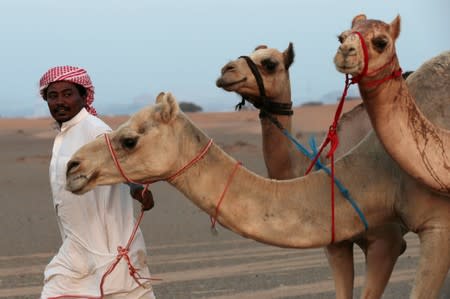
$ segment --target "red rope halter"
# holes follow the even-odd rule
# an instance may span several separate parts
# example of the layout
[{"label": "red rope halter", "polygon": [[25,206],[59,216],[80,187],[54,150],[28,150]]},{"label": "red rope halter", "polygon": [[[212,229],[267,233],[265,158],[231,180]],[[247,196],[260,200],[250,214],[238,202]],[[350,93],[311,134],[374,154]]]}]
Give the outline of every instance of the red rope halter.
[{"label": "red rope halter", "polygon": [[[142,209],[133,229],[132,233],[127,243],[126,247],[118,246],[118,253],[114,262],[111,264],[103,275],[100,284],[100,296],[98,297],[79,295],[63,295],[49,298],[49,299],[70,298],[102,299],[105,295],[103,289],[107,276],[112,273],[122,258],[124,258],[128,265],[130,275],[140,287],[145,287],[139,280],[161,280],[156,278],[143,278],[132,264],[128,254],[132,243],[134,239],[144,214],[144,210]],[[126,175],[119,162],[110,140],[107,134],[104,134],[105,140],[112,158],[121,175],[125,178],[127,182],[137,184],[143,184],[145,187],[142,192],[144,194],[150,184],[155,182],[164,180],[167,181],[171,181],[197,162],[203,158],[208,151],[212,144],[212,140],[211,139],[196,157],[195,157],[188,163],[172,175],[166,178],[156,180],[152,180],[144,182],[137,182]],[[218,206],[216,209],[216,217],[218,212]]]},{"label": "red rope halter", "polygon": [[151,184],[160,181],[171,181],[204,157],[205,154],[207,153],[213,142],[211,138],[200,152],[197,156],[192,159],[192,160],[169,177],[141,182],[134,181],[126,175],[119,162],[116,155],[109,138],[107,134],[104,134],[105,140],[112,158],[117,168],[123,177],[130,183],[146,185],[146,187]]},{"label": "red rope halter", "polygon": [[[144,193],[150,184],[159,181],[171,181],[177,177],[204,157],[213,143],[212,139],[210,139],[203,149],[188,163],[173,174],[166,178],[154,180],[150,180],[145,182],[137,182],[128,177],[121,166],[109,138],[107,134],[104,134],[105,140],[112,158],[117,168],[121,174],[128,182],[138,184],[145,184]],[[231,173],[221,194],[215,209],[214,216],[210,216],[211,224],[211,229],[215,231],[215,227],[220,207],[226,193],[238,168],[242,165],[241,162],[237,162]],[[136,281],[139,284],[135,277],[136,272],[131,265],[128,255],[127,255],[129,247],[134,237],[138,226],[142,219],[144,210],[142,210],[139,218],[135,226],[135,229],[125,249],[118,247],[119,253],[116,259],[120,260],[121,257],[125,257],[129,265],[130,270],[130,274]],[[102,284],[104,283],[105,277],[111,273],[115,267],[114,263],[108,270],[102,278]]]},{"label": "red rope halter", "polygon": [[345,86],[340,100],[336,110],[333,122],[330,126],[325,140],[305,173],[305,175],[310,172],[320,156],[324,148],[330,143],[330,149],[326,157],[330,158],[331,166],[331,235],[331,243],[334,243],[335,239],[335,203],[334,180],[334,154],[339,144],[339,139],[337,133],[337,125],[342,113],[343,105],[349,89],[350,85],[358,83],[370,87],[376,87],[382,83],[401,76],[402,72],[401,68],[392,72],[393,73],[384,78],[362,83],[361,81],[365,76],[374,75],[381,71],[393,63],[395,60],[396,55],[394,55],[389,62],[379,68],[368,72],[369,56],[367,46],[361,33],[356,31],[354,32],[359,38],[363,53],[364,63],[362,72],[358,75],[350,79],[348,74],[346,74],[345,81]]},{"label": "red rope halter", "polygon": [[358,36],[363,50],[364,60],[364,66],[363,71],[359,75],[352,79],[352,83],[359,83],[367,87],[374,87],[378,86],[383,83],[390,80],[402,76],[402,70],[400,67],[387,76],[383,78],[366,82],[360,82],[363,77],[373,76],[380,72],[387,67],[394,63],[396,56],[396,54],[393,55],[389,61],[380,67],[369,72],[368,71],[369,58],[368,54],[368,50],[366,44],[362,35],[360,32],[355,31],[354,33]]},{"label": "red rope halter", "polygon": [[[180,175],[189,168],[204,157],[213,143],[212,139],[209,140],[205,147],[201,150],[197,156],[192,159],[192,160],[169,177],[162,179],[146,181],[147,182],[138,182],[133,180],[126,175],[119,162],[116,155],[109,138],[107,134],[104,134],[105,138],[107,144],[112,158],[117,168],[123,177],[129,182],[137,184],[146,184],[143,192],[148,189],[149,184],[159,181],[171,181]],[[219,198],[214,212],[214,216],[210,216],[211,224],[211,231],[216,232],[215,226],[217,222],[217,218],[221,204],[228,189],[231,184],[233,178],[238,169],[242,164],[241,162],[237,162],[234,167]],[[143,214],[142,210],[138,225]]]}]

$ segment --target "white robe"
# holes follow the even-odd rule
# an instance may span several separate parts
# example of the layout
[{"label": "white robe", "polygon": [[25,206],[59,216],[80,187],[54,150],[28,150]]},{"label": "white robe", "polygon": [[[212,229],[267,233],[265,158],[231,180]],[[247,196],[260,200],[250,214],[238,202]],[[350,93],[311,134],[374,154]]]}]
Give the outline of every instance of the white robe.
[{"label": "white robe", "polygon": [[[45,283],[41,298],[66,295],[100,296],[100,282],[108,266],[115,260],[118,246],[125,247],[132,232],[135,222],[133,211],[133,200],[129,195],[128,187],[124,184],[109,186],[101,186],[80,196],[71,193],[65,190],[67,162],[78,148],[111,130],[103,121],[82,109],[74,118],[62,124],[60,132],[55,138],[49,172],[53,201],[63,242],[58,252],[46,267],[44,275]],[[117,294],[130,292],[139,287],[129,273],[127,265],[123,258],[115,269],[106,279],[104,286],[104,294]],[[145,262],[146,258],[146,249],[142,233],[139,229],[131,246],[129,255],[134,266],[139,269],[139,274],[144,277],[151,277]],[[142,295],[149,291],[143,289]]]}]

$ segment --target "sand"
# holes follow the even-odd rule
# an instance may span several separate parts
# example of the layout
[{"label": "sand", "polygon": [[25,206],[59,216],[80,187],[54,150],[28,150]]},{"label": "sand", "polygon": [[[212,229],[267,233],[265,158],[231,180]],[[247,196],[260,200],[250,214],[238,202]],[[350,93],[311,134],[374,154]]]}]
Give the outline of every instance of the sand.
[{"label": "sand", "polygon": [[[213,236],[209,230],[209,217],[166,183],[157,183],[152,188],[156,202],[155,208],[147,212],[141,225],[149,250],[149,262],[151,273],[163,280],[153,283],[157,298],[249,298],[334,298],[334,286],[323,249],[299,250],[277,248],[245,239],[221,228],[218,236]],[[48,175],[48,169],[54,132],[51,118],[35,119],[0,119],[1,160],[0,193],[1,210],[0,227],[0,298],[37,298],[42,287],[43,269],[59,247],[61,242],[52,207]],[[256,110],[224,113],[199,113],[189,114],[193,121],[229,153],[244,163],[246,167],[262,175],[267,175],[262,157],[260,126]],[[416,235],[407,234],[408,249],[398,261],[385,294],[383,298],[407,298],[413,282],[419,249],[419,245]],[[304,139],[313,133],[319,134],[327,129],[334,115],[335,104],[296,108],[294,116],[294,133]],[[355,296],[359,296],[364,277],[364,260],[359,249],[355,248],[356,269]],[[102,117],[113,129],[126,120],[128,116]],[[444,297],[450,298],[450,280],[448,277],[443,292]],[[346,111],[356,105],[358,101],[346,102]]]}]

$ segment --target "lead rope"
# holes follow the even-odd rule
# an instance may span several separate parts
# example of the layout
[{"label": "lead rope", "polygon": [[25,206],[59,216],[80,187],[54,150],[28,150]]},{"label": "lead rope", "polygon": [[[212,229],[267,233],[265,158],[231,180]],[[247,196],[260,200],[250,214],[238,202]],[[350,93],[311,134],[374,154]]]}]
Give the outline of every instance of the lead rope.
[{"label": "lead rope", "polygon": [[360,41],[364,56],[364,66],[362,72],[357,76],[351,79],[347,73],[345,79],[345,84],[343,92],[340,101],[336,110],[333,122],[329,128],[326,139],[321,146],[315,157],[308,168],[305,174],[308,174],[312,169],[316,163],[324,148],[330,143],[330,149],[326,157],[330,159],[331,165],[331,237],[331,244],[333,244],[335,240],[335,201],[334,182],[335,178],[334,159],[334,154],[339,144],[339,139],[337,133],[337,126],[342,113],[343,105],[349,89],[350,85],[358,83],[367,73],[368,67],[368,52],[367,47],[362,36],[359,32],[355,32],[358,36]]},{"label": "lead rope", "polygon": [[381,79],[365,82],[361,82],[362,78],[366,76],[376,74],[391,64],[392,64],[396,56],[394,54],[391,60],[377,69],[368,72],[368,67],[369,59],[367,46],[361,33],[356,31],[352,33],[357,35],[360,41],[364,57],[364,66],[362,72],[358,75],[350,79],[348,74],[346,74],[345,85],[339,104],[335,113],[334,121],[330,127],[326,139],[320,148],[311,164],[306,172],[307,175],[316,163],[324,148],[329,143],[331,143],[327,158],[330,158],[331,162],[331,176],[332,180],[331,187],[331,217],[332,221],[331,236],[331,243],[334,243],[335,237],[335,217],[334,213],[335,211],[334,180],[334,153],[339,143],[337,132],[337,125],[342,112],[343,104],[350,85],[358,83],[371,87],[376,87],[381,84],[390,80],[401,76],[402,72],[401,68],[395,70],[388,76]]},{"label": "lead rope", "polygon": [[316,164],[324,148],[330,143],[330,149],[326,157],[330,159],[331,165],[331,171],[330,175],[331,183],[331,244],[333,244],[335,240],[335,200],[334,183],[335,179],[334,158],[334,153],[337,148],[339,144],[339,139],[337,133],[337,127],[342,111],[345,98],[347,94],[349,88],[351,84],[355,84],[350,81],[348,74],[346,76],[345,85],[344,90],[342,95],[338,106],[336,110],[334,120],[332,124],[329,128],[327,136],[325,140],[322,144],[319,150],[316,154],[310,165],[306,171],[305,175],[309,174],[312,169]]},{"label": "lead rope", "polygon": [[[72,295],[62,295],[54,297],[49,297],[48,299],[78,298],[87,299],[103,299],[105,295],[103,289],[107,276],[112,273],[122,258],[124,258],[128,265],[130,275],[140,287],[145,287],[139,280],[147,280],[148,283],[151,280],[162,280],[158,278],[145,278],[141,276],[131,262],[131,260],[128,254],[131,245],[134,239],[144,214],[144,210],[142,208],[140,214],[136,222],[131,235],[127,243],[126,247],[118,246],[118,253],[114,262],[110,265],[101,278],[100,287],[100,296]],[[104,135],[109,151],[114,162],[121,175],[125,178],[127,182],[137,184],[143,184],[145,187],[142,192],[142,196],[147,191],[150,184],[155,182],[164,180],[169,181],[173,180],[175,178],[198,161],[203,158],[211,146],[214,141],[210,140],[197,156],[184,166],[172,175],[164,179],[152,180],[144,182],[138,182],[128,177],[125,173],[120,164],[107,134],[105,133]]]},{"label": "lead rope", "polygon": [[[134,181],[127,176],[120,165],[110,141],[107,134],[105,134],[105,139],[112,157],[116,166],[120,172],[123,177],[129,182],[137,184],[141,184],[144,183],[146,187],[143,192],[148,188],[149,184],[159,181],[171,181],[177,177],[204,157],[210,148],[213,143],[212,139],[209,140],[205,147],[201,150],[199,154],[195,157],[188,163],[173,174],[167,178],[147,181],[148,182],[138,182]],[[242,164],[241,162],[237,162],[226,183],[225,187],[220,196],[217,204],[215,210],[214,216],[210,216],[211,222],[211,229],[213,232],[217,232],[215,225],[216,225],[219,210],[228,189],[231,184],[233,178],[238,169]],[[137,227],[141,220],[143,215],[143,209],[140,216],[138,222],[127,246],[129,249],[132,239],[133,239],[137,229]],[[115,266],[114,267],[110,267],[110,270],[106,273],[111,273]],[[132,275],[131,272],[130,270],[130,275]],[[129,261],[129,258],[126,260]]]},{"label": "lead rope", "polygon": [[[140,282],[140,280],[145,280],[148,282],[151,280],[162,280],[158,278],[152,278],[142,277],[138,272],[131,262],[129,255],[128,255],[131,244],[135,236],[144,214],[144,210],[142,208],[137,221],[135,225],[131,235],[125,248],[118,246],[118,253],[115,260],[108,268],[101,278],[100,287],[100,296],[73,295],[63,295],[54,297],[50,297],[47,299],[72,298],[95,299],[103,299],[105,294],[103,289],[107,276],[112,273],[122,258],[124,258],[127,262],[130,275],[140,287],[149,288]],[[147,191],[147,185],[143,192]]]}]

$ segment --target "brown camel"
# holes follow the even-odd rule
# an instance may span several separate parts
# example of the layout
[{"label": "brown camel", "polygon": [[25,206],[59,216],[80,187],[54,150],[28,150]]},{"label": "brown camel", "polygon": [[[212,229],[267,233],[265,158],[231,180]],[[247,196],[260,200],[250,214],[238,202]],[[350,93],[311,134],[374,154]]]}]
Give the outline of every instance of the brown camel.
[{"label": "brown camel", "polygon": [[[261,177],[242,167],[237,167],[237,161],[214,144],[210,145],[210,138],[190,121],[180,110],[176,101],[171,94],[159,94],[156,105],[145,108],[135,114],[125,123],[108,135],[113,153],[109,151],[104,138],[99,138],[79,149],[68,163],[66,188],[77,195],[86,192],[98,185],[114,184],[127,181],[117,169],[111,155],[117,157],[117,161],[130,179],[141,182],[165,179],[195,204],[219,221],[222,225],[245,237],[276,246],[298,248],[311,248],[329,245],[332,227],[330,209],[330,192],[329,176],[322,171],[317,171],[296,179],[280,181]],[[403,223],[412,231],[419,235],[421,243],[420,259],[411,298],[437,298],[450,265],[450,203],[447,198],[435,193],[421,185],[401,170],[386,153],[374,134],[370,134],[347,155],[336,161],[335,168],[342,182],[352,191],[371,226],[375,228],[394,221]],[[352,208],[341,195],[336,194],[336,229],[335,238],[337,242],[359,237],[364,231],[364,227]]]},{"label": "brown camel", "polygon": [[[231,92],[236,92],[256,106],[263,109],[260,118],[262,130],[263,152],[269,177],[277,180],[288,179],[302,176],[311,162],[310,158],[303,155],[271,120],[273,118],[283,126],[291,135],[292,120],[291,105],[292,107],[289,69],[294,60],[294,50],[291,42],[287,49],[281,52],[276,49],[265,46],[259,46],[246,59],[242,56],[236,60],[229,62],[222,68],[221,75],[216,82],[217,86]],[[366,257],[367,275],[364,289],[361,298],[380,298],[387,284],[398,256],[402,253],[406,245],[402,237],[402,229],[395,224],[388,224],[383,228],[377,228],[376,232],[370,231],[362,235],[357,239],[352,241],[348,240],[326,246],[325,249],[335,282],[336,298],[352,298],[354,277],[353,242],[357,243],[363,250]],[[371,124],[363,106],[359,105],[342,117],[338,130],[340,145],[336,153],[336,157],[341,157],[363,139],[371,130]],[[263,83],[259,83],[255,74],[255,66]],[[260,96],[262,91],[266,97]]]},{"label": "brown camel", "polygon": [[[450,114],[440,114],[430,118],[425,117],[427,107],[443,112],[450,104],[450,74],[446,68],[450,63],[450,56],[445,60],[440,68],[435,68],[434,78],[439,78],[439,83],[446,86],[447,92],[442,94],[435,93],[431,103],[426,102],[426,107],[420,107],[416,101],[423,101],[411,94],[404,80],[398,75],[401,71],[395,48],[395,42],[400,33],[400,19],[398,15],[390,25],[378,20],[368,20],[365,15],[357,15],[352,22],[352,28],[342,33],[339,38],[341,42],[334,59],[337,70],[355,77],[361,77],[358,85],[372,123],[377,134],[387,151],[393,158],[409,175],[438,192],[450,196],[450,131],[442,125],[450,118]],[[430,86],[434,86],[436,82],[427,76]]]}]

